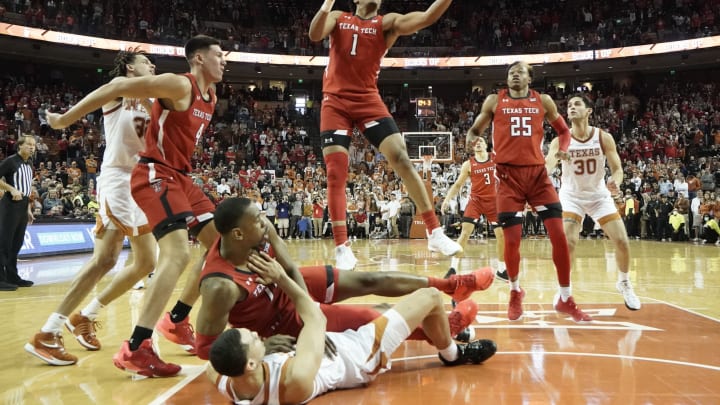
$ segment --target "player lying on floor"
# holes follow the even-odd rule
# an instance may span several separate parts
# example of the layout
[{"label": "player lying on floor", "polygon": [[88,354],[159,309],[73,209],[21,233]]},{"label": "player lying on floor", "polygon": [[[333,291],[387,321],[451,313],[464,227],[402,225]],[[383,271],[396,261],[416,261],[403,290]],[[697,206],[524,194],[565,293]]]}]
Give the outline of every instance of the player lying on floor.
[{"label": "player lying on floor", "polygon": [[[248,268],[250,254],[260,251],[274,256],[290,277],[317,302],[328,320],[327,327],[329,331],[341,332],[347,329],[355,329],[377,318],[381,314],[371,307],[355,305],[328,305],[348,298],[371,294],[386,296],[402,296],[424,287],[434,287],[452,296],[459,303],[459,308],[449,315],[452,336],[456,335],[471,323],[477,311],[475,302],[468,299],[474,291],[487,289],[494,280],[492,269],[485,268],[466,275],[454,275],[447,279],[421,276],[398,272],[362,272],[340,271],[329,266],[297,268],[290,258],[286,246],[272,225],[248,198],[229,198],[218,205],[215,214],[216,222],[220,236],[209,250],[201,276],[201,294],[203,298],[197,321],[197,353],[200,358],[207,359],[210,346],[229,324],[236,328],[243,327],[256,331],[262,338],[280,333],[297,337],[302,325],[292,302],[284,291],[273,284],[266,285]],[[423,340],[427,338],[421,329],[409,338]]]},{"label": "player lying on floor", "polygon": [[[376,376],[390,369],[390,357],[416,326],[422,326],[430,341],[439,350],[439,358],[444,365],[480,364],[495,354],[496,346],[492,340],[478,340],[465,344],[458,344],[453,341],[445,312],[442,294],[436,288],[424,288],[411,293],[375,320],[355,330],[351,329],[341,333],[326,332],[326,317],[312,298],[289,277],[281,265],[265,253],[257,253],[250,256],[248,267],[267,283],[276,283],[292,301],[303,323],[294,352],[266,354],[265,346],[257,333],[244,328],[226,330],[213,344],[210,351],[210,366],[206,372],[221,392],[236,404],[294,404],[305,403],[327,391],[358,387],[374,380]],[[331,356],[325,355],[325,338],[334,344],[337,352]]]}]

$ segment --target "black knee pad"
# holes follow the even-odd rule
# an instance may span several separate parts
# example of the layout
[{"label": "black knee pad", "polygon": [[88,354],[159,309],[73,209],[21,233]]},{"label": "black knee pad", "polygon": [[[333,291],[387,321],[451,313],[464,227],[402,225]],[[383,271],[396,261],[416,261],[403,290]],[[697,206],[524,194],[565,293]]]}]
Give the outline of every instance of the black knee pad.
[{"label": "black knee pad", "polygon": [[479,222],[479,218],[463,217],[462,216],[461,222],[464,223],[470,223],[476,226],[477,226],[478,222]]},{"label": "black knee pad", "polygon": [[543,221],[550,218],[562,218],[562,208],[561,203],[557,202],[558,203],[553,203],[545,205],[546,209],[542,210],[537,210],[538,214]]},{"label": "black knee pad", "polygon": [[401,133],[393,118],[389,117],[378,119],[378,120],[368,127],[369,123],[365,123],[364,135],[372,145],[379,149],[380,145],[384,139],[396,133]]},{"label": "black knee pad", "polygon": [[189,229],[189,235],[196,238],[205,226],[212,221],[213,221],[213,217],[204,221],[200,222]]},{"label": "black knee pad", "polygon": [[498,214],[498,222],[500,226],[504,228],[516,225],[520,225],[523,221],[523,217],[521,216],[519,212],[502,212]]},{"label": "black knee pad", "polygon": [[321,138],[322,148],[337,145],[342,146],[346,149],[350,149],[349,148],[351,141],[350,135],[341,135],[335,134],[335,130],[328,131],[323,131],[321,134]]}]

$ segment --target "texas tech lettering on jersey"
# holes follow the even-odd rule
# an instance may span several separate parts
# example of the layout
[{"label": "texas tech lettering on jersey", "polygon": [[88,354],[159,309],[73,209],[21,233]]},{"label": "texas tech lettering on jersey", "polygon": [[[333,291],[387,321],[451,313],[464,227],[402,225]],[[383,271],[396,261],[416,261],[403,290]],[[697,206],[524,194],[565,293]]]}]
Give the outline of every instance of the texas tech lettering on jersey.
[{"label": "texas tech lettering on jersey", "polygon": [[377,92],[377,79],[379,74],[381,61],[387,51],[382,25],[383,16],[377,16],[370,19],[363,19],[350,13],[343,13],[338,18],[335,28],[330,35],[330,51],[328,64],[325,71],[323,87],[323,92],[341,96],[356,95]]},{"label": "texas tech lettering on jersey", "polygon": [[153,104],[150,124],[146,133],[146,151],[139,155],[148,158],[182,172],[189,172],[193,169],[189,161],[195,147],[209,125],[215,108],[216,98],[214,91],[209,89],[209,100],[203,99],[202,94],[193,75],[188,73],[183,75],[190,80],[192,85],[191,104],[187,111],[177,111],[165,109],[160,100]]},{"label": "texas tech lettering on jersey", "polygon": [[497,105],[493,120],[492,135],[494,150],[496,155],[495,162],[499,164],[505,164],[521,166],[534,165],[544,165],[544,157],[542,151],[542,146],[544,135],[543,125],[545,113],[540,94],[530,89],[527,97],[519,98],[511,98],[506,88],[498,92]]}]

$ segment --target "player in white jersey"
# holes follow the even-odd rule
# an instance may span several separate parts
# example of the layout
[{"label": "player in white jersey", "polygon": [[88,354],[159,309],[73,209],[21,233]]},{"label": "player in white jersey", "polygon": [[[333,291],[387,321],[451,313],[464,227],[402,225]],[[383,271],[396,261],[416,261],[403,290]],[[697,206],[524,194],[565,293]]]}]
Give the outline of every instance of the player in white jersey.
[{"label": "player in white jersey", "polygon": [[[326,333],[326,319],[316,303],[287,275],[282,266],[264,252],[251,256],[248,268],[268,283],[275,282],[291,298],[304,325],[299,334],[294,352],[266,354],[265,346],[256,333],[244,328],[226,330],[213,344],[210,351],[210,366],[207,375],[232,402],[240,404],[270,404],[305,403],[328,391],[359,387],[374,380],[376,376],[390,369],[390,357],[415,327],[421,326],[434,346],[439,349],[439,359],[447,366],[481,363],[494,355],[497,346],[490,340],[479,340],[464,344],[457,344],[452,340],[441,294],[435,287],[417,290],[403,299],[377,319],[355,330],[350,330],[340,333]],[[330,356],[325,355],[325,338],[333,342],[336,352]]]},{"label": "player in white jersey", "polygon": [[[88,350],[99,350],[101,345],[95,334],[96,318],[101,308],[120,296],[155,268],[156,244],[147,224],[147,219],[130,195],[130,175],[138,159],[138,153],[145,148],[144,135],[151,105],[149,100],[119,98],[103,105],[105,137],[107,144],[97,184],[97,190],[100,207],[95,232],[95,245],[92,257],[77,274],[62,301],[41,329],[25,346],[25,350],[52,365],[69,365],[77,362],[77,357],[65,351],[61,333],[63,324],[73,333],[80,344]],[[115,69],[111,72],[116,82],[131,77],[154,75],[155,66],[144,54],[134,51],[126,51],[118,54],[115,60]],[[103,276],[116,265],[126,235],[129,239],[133,254],[133,261],[114,277],[111,283],[80,312],[70,314],[85,298]]]},{"label": "player in white jersey", "polygon": [[[616,287],[623,296],[627,308],[631,310],[641,309],[641,304],[633,289],[628,277],[630,257],[628,237],[624,224],[613,201],[613,197],[620,194],[619,186],[623,180],[623,170],[613,137],[608,133],[598,128],[589,125],[589,117],[592,112],[591,103],[584,95],[574,95],[569,99],[567,114],[572,124],[571,131],[572,138],[568,151],[571,159],[562,161],[562,175],[559,195],[563,210],[563,223],[572,259],[573,258],[585,214],[589,215],[600,226],[616,247],[616,262],[618,269],[618,279]],[[556,138],[551,143],[546,159],[546,168],[550,174],[559,161],[556,155],[558,148],[558,142]],[[605,178],[605,165],[607,161],[611,174],[606,183]]]}]

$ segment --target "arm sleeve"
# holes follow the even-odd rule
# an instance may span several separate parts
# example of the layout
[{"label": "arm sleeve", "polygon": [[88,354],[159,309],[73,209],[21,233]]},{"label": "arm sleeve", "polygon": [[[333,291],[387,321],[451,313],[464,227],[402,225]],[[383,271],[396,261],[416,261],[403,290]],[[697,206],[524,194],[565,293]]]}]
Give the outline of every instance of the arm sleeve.
[{"label": "arm sleeve", "polygon": [[559,140],[559,150],[563,152],[567,152],[571,139],[570,131],[563,117],[560,114],[557,119],[550,123],[554,130],[557,132]]}]

